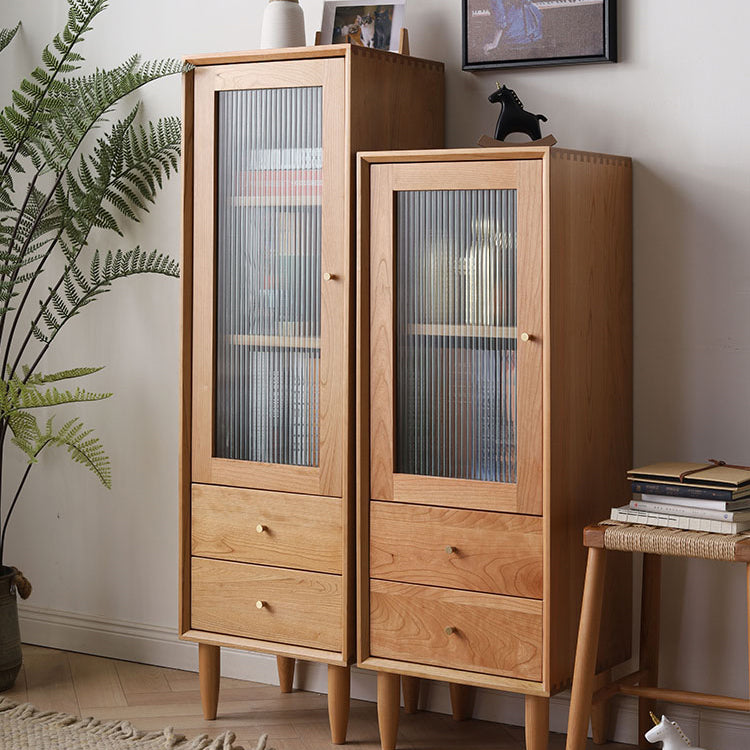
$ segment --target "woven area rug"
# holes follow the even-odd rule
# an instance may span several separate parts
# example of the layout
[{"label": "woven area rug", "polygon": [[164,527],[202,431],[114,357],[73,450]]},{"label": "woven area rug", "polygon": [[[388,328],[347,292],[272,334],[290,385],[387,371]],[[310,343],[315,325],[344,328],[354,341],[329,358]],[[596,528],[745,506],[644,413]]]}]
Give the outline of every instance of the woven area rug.
[{"label": "woven area rug", "polygon": [[[0,750],[246,750],[240,746],[234,744],[235,736],[230,730],[213,739],[204,734],[189,740],[177,734],[169,727],[159,731],[139,731],[126,721],[102,721],[91,718],[80,718],[61,713],[41,711],[29,704],[18,704],[6,698],[0,698]],[[273,750],[266,747],[267,736],[263,734],[254,750]]]}]

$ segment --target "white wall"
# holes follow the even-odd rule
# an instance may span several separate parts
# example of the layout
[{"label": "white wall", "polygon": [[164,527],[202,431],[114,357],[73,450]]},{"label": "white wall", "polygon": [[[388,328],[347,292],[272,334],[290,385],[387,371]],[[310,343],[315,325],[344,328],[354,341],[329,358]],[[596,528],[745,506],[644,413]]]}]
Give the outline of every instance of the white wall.
[{"label": "white wall", "polygon": [[[529,110],[548,115],[545,133],[554,133],[562,146],[631,155],[634,159],[635,353],[635,461],[715,458],[750,464],[750,141],[745,136],[750,118],[746,66],[746,37],[750,22],[750,5],[739,0],[723,3],[721,12],[709,13],[707,4],[680,0],[620,0],[620,63],[470,74],[460,70],[461,24],[459,0],[410,0],[407,16],[413,54],[446,61],[448,146],[471,146],[482,133],[492,134],[497,110],[485,101],[498,79],[516,90]],[[168,661],[177,608],[177,473],[179,284],[171,279],[143,277],[123,284],[66,330],[48,367],[105,363],[107,370],[91,379],[91,386],[116,392],[112,400],[80,409],[108,446],[114,463],[114,489],[109,493],[63,455],[47,455],[34,471],[11,531],[8,561],[21,567],[35,584],[27,628],[42,639],[76,619],[82,649],[91,622],[112,633],[135,623],[161,639],[153,658]],[[662,660],[663,680],[684,688],[747,695],[747,649],[742,566],[665,561]],[[257,47],[264,0],[158,0],[112,0],[86,44],[88,59],[109,66],[138,50],[148,58]],[[24,19],[21,38],[1,56],[0,100],[37,59],[40,48],[64,22],[63,0],[10,0],[0,5],[0,26]],[[123,248],[139,243],[179,254],[179,183],[172,179],[149,218],[120,241]],[[180,80],[173,78],[143,90],[144,112],[150,116],[180,112]],[[310,41],[321,16],[322,0],[302,0]]]}]

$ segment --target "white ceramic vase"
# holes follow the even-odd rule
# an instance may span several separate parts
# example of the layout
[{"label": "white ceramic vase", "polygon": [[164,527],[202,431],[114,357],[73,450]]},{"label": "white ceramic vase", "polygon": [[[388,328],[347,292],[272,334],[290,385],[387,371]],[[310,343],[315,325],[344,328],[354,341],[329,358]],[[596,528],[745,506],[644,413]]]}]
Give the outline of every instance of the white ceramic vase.
[{"label": "white ceramic vase", "polygon": [[298,0],[269,0],[263,15],[261,34],[260,48],[264,49],[305,46],[306,42],[304,22],[304,14]]}]

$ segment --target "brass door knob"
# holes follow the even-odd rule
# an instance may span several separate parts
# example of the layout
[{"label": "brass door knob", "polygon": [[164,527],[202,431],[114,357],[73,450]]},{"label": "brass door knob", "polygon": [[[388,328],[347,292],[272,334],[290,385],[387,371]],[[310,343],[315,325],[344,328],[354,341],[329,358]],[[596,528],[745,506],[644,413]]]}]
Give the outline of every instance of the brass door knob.
[{"label": "brass door knob", "polygon": [[265,601],[259,600],[257,601],[256,602],[256,608],[260,610],[261,609],[265,608],[267,605]]},{"label": "brass door knob", "polygon": [[527,342],[533,339],[533,336],[527,332],[522,332],[520,337],[522,341]]},{"label": "brass door knob", "polygon": [[256,532],[260,534],[266,531],[267,530],[266,526],[262,524],[258,524],[256,527]]},{"label": "brass door knob", "polygon": [[450,636],[451,635],[456,633],[456,628],[451,626],[449,626],[445,628],[445,633]]},{"label": "brass door knob", "polygon": [[455,547],[449,545],[445,547],[445,550],[448,555],[455,553],[457,551]]},{"label": "brass door knob", "polygon": [[325,272],[323,275],[324,280],[328,281],[336,279],[336,275],[329,272]]}]

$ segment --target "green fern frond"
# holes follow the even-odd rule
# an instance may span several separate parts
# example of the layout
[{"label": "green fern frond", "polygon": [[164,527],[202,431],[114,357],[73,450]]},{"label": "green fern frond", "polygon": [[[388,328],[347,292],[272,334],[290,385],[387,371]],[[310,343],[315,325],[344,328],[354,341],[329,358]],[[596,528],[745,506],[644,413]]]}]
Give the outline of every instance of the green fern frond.
[{"label": "green fern frond", "polygon": [[11,29],[7,28],[0,29],[0,51],[4,49],[12,40],[15,36],[21,25],[20,20],[15,27]]},{"label": "green fern frond", "polygon": [[37,373],[32,374],[29,367],[24,365],[22,368],[23,380],[27,385],[41,385],[46,383],[57,382],[63,380],[82,377],[100,372],[103,368],[102,366],[88,367],[79,367],[47,374]]},{"label": "green fern frond", "polygon": [[[179,263],[169,256],[154,250],[149,253],[137,247],[128,251],[108,251],[103,264],[98,249],[94,252],[89,273],[88,280],[84,279],[79,268],[74,264],[70,265],[64,273],[62,286],[64,297],[58,292],[52,291],[46,302],[42,303],[39,314],[32,324],[32,333],[38,340],[51,341],[63,325],[79,313],[82,308],[94,301],[103,293],[109,291],[112,283],[119,279],[139,274],[157,274],[179,278]],[[39,325],[43,321],[46,331]]]},{"label": "green fern frond", "polygon": [[52,439],[55,444],[66,447],[74,461],[83,465],[93,472],[108,489],[112,488],[111,477],[111,463],[98,437],[90,437],[94,430],[84,428],[83,424],[77,417],[65,423],[61,429]]}]

